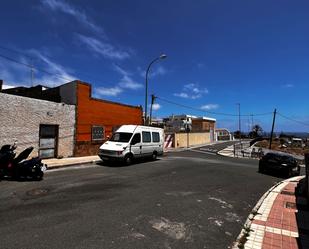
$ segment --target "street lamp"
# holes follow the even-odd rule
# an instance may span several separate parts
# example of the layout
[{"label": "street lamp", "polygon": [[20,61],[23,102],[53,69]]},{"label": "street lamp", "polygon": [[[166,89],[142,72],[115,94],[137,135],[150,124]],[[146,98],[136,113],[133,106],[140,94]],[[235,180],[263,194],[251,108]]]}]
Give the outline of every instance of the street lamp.
[{"label": "street lamp", "polygon": [[150,70],[151,65],[155,62],[161,59],[163,59],[167,58],[167,55],[165,54],[161,54],[160,56],[151,61],[147,69],[146,74],[146,79],[145,83],[146,81],[145,90],[145,116],[144,125],[147,125],[147,109],[148,93],[148,74]]}]

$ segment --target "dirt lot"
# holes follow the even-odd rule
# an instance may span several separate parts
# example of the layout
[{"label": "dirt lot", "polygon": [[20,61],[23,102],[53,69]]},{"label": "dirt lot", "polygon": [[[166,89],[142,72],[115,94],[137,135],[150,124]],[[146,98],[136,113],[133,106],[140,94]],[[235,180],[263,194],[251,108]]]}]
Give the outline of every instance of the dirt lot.
[{"label": "dirt lot", "polygon": [[[304,156],[305,153],[309,153],[309,147],[302,148],[300,147],[293,147],[281,148],[280,145],[280,141],[279,139],[275,139],[272,144],[272,150],[275,150],[291,154],[300,155]],[[254,146],[265,148],[269,149],[268,148],[269,146],[269,142],[268,140],[264,140],[259,142]]]}]

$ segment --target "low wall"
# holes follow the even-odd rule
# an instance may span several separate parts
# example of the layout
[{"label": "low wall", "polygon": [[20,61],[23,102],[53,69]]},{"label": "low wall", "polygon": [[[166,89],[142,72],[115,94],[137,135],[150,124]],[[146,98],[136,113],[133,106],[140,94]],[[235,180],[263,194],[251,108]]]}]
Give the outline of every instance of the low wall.
[{"label": "low wall", "polygon": [[204,144],[212,142],[210,140],[210,133],[208,132],[202,132],[200,133],[175,133],[175,148],[182,147],[192,146]]}]

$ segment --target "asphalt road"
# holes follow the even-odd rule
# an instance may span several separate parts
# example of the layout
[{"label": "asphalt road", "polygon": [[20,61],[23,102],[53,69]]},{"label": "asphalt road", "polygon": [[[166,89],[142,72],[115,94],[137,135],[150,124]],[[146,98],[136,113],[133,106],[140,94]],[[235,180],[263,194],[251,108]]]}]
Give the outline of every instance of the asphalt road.
[{"label": "asphalt road", "polygon": [[22,182],[0,181],[0,231],[1,237],[0,248],[99,248],[130,248],[134,249],[157,248],[206,248],[215,249],[229,248],[238,235],[249,213],[263,193],[280,179],[276,177],[257,173],[257,161],[253,160],[227,158],[211,154],[199,149],[167,154],[158,160],[139,163],[126,167],[95,165],[49,171],[42,182]]}]

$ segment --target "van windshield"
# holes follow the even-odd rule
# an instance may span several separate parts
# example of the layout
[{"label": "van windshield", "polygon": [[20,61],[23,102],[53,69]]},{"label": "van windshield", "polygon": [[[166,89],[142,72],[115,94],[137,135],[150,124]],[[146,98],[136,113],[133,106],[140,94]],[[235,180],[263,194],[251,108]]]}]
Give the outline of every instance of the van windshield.
[{"label": "van windshield", "polygon": [[133,133],[117,132],[115,133],[114,133],[109,141],[118,142],[129,142],[133,134]]}]

